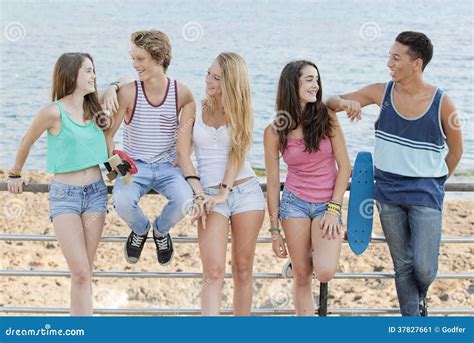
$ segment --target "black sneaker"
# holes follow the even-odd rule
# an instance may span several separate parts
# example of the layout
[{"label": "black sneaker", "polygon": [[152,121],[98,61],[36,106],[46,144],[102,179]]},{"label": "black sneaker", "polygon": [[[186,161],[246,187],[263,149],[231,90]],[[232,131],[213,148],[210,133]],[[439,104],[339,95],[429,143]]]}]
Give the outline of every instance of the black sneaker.
[{"label": "black sneaker", "polygon": [[129,236],[126,242],[124,251],[125,257],[127,262],[133,264],[137,263],[139,259],[147,238],[148,233],[142,236],[137,234],[132,231]]},{"label": "black sneaker", "polygon": [[153,237],[156,247],[157,251],[157,255],[158,261],[161,265],[165,266],[170,264],[173,257],[173,253],[174,253],[172,240],[170,235],[168,234],[165,236],[160,237],[156,237],[153,233]]},{"label": "black sneaker", "polygon": [[420,316],[428,316],[428,312],[427,299],[425,298],[423,298],[420,303],[419,306]]}]

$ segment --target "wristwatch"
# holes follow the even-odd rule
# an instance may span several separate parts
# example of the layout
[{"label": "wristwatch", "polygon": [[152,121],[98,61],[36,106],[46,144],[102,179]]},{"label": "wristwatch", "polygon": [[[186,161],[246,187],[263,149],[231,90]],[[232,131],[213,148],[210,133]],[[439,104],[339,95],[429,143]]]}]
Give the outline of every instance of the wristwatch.
[{"label": "wristwatch", "polygon": [[116,81],[109,84],[112,86],[116,86],[116,92],[118,92],[120,88],[120,82],[118,81]]}]

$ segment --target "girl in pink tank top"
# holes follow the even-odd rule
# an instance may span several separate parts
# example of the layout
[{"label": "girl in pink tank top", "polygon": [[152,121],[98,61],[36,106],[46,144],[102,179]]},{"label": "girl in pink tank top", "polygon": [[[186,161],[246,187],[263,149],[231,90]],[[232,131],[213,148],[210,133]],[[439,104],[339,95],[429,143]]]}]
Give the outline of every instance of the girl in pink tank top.
[{"label": "girl in pink tank top", "polygon": [[[341,217],[343,196],[348,184],[351,168],[344,137],[335,113],[329,110],[322,101],[322,87],[318,69],[314,63],[302,60],[287,64],[281,74],[278,87],[276,103],[277,113],[275,121],[265,129],[264,140],[267,177],[267,202],[271,225],[272,247],[275,254],[281,258],[288,258],[287,249],[291,258],[291,268],[294,279],[294,302],[297,315],[314,315],[314,304],[312,292],[312,275],[314,271],[319,281],[326,283],[333,277],[336,271],[340,253],[341,241]],[[280,202],[280,156],[288,166],[288,172]],[[280,233],[280,221],[285,234],[286,244]]]}]

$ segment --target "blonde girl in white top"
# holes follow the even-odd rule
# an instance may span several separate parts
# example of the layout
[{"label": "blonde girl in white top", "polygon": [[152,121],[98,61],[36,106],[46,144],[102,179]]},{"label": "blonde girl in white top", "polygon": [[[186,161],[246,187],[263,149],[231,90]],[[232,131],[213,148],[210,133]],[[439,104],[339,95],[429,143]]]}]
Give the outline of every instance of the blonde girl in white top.
[{"label": "blonde girl in white top", "polygon": [[[201,310],[203,315],[218,315],[221,303],[222,289],[224,279],[227,244],[230,225],[232,240],[232,271],[234,287],[233,306],[235,315],[250,315],[253,287],[252,271],[257,237],[264,220],[264,196],[255,174],[246,159],[252,140],[253,114],[248,74],[246,64],[242,57],[234,53],[220,53],[207,71],[206,82],[206,97],[196,115],[187,114],[181,118],[177,144],[177,161],[185,176],[195,192],[195,218],[199,217],[198,224],[198,238],[203,270],[203,277],[201,297]],[[199,174],[197,174],[190,158],[193,144],[196,154]]]}]

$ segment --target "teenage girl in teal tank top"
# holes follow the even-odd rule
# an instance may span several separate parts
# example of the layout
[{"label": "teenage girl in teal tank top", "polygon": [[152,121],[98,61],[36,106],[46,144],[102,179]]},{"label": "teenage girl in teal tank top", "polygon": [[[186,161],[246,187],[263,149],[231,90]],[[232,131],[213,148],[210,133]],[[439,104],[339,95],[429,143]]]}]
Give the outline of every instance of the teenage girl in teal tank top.
[{"label": "teenage girl in teal tank top", "polygon": [[98,125],[104,114],[100,105],[96,89],[94,64],[91,55],[83,53],[65,53],[57,61],[54,69],[52,88],[52,103],[39,111],[22,140],[16,156],[15,164],[9,173],[8,188],[11,193],[22,193],[24,181],[20,174],[33,143],[47,130],[47,171],[54,174],[49,190],[48,196],[50,209],[50,216],[59,245],[69,266],[71,277],[71,315],[92,315],[92,292],[91,274],[97,247],[103,230],[107,208],[107,188],[103,181],[99,165],[107,160],[108,156],[104,132]]}]

